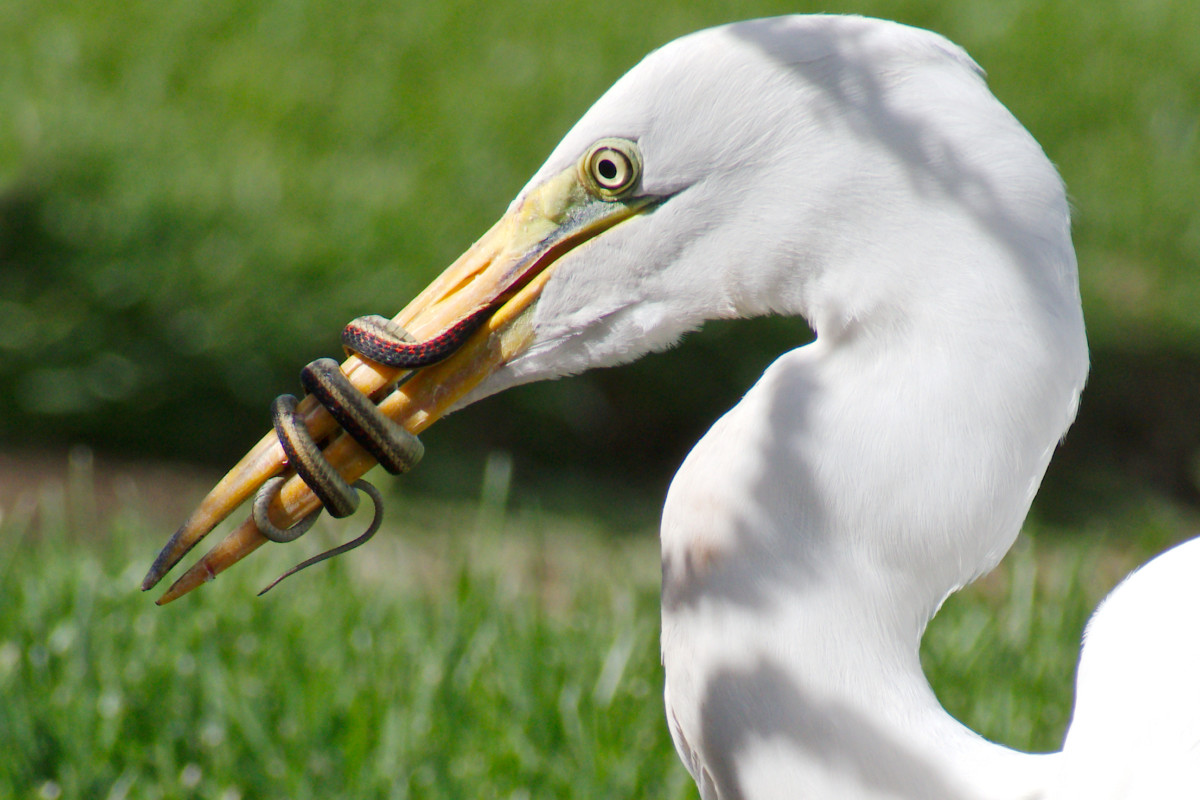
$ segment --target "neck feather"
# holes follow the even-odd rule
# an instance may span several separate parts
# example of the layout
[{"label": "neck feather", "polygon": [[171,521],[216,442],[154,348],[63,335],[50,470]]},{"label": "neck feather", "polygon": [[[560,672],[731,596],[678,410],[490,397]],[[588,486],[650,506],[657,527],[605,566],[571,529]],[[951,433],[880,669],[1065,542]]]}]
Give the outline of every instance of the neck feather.
[{"label": "neck feather", "polygon": [[1035,798],[1051,762],[986,742],[943,711],[921,671],[918,652],[924,628],[946,596],[994,566],[1012,544],[1056,442],[1072,418],[1086,360],[1070,376],[1061,368],[1062,354],[1022,345],[1021,336],[990,343],[941,336],[939,326],[900,326],[881,339],[871,330],[846,330],[783,356],[691,452],[672,484],[663,516],[663,647],[669,718],[677,743],[702,787],[706,779],[726,798],[818,797]]}]

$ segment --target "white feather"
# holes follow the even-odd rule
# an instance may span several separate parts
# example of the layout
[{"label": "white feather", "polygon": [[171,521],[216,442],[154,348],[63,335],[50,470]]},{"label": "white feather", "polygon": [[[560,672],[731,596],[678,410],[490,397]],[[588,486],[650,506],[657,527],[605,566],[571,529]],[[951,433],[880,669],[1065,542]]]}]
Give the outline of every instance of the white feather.
[{"label": "white feather", "polygon": [[1067,203],[1060,179],[1038,145],[987,89],[981,71],[960,49],[934,34],[874,19],[816,16],[757,20],[693,34],[654,52],[610,89],[564,138],[529,187],[567,168],[596,140],[617,135],[637,140],[644,159],[642,191],[671,198],[563,257],[537,306],[535,344],[478,390],[473,399],[518,383],[624,362],[667,346],[708,319],[774,313],[804,316],[817,334],[815,343],[783,355],[693,449],[671,486],[662,518],[663,644],[668,722],[681,756],[707,798],[1148,798],[1200,796],[1197,776],[1199,544],[1188,545],[1159,559],[1117,591],[1090,627],[1080,677],[1080,703],[1063,754],[1033,757],[984,741],[942,710],[921,671],[917,650],[925,626],[947,595],[994,567],[1015,539],[1056,443],[1072,421],[1089,366]]}]

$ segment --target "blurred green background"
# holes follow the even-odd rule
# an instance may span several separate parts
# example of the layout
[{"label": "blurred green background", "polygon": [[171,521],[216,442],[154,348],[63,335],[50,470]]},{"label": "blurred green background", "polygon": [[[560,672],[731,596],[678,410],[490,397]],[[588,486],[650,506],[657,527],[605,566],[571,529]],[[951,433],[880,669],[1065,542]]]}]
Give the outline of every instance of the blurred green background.
[{"label": "blurred green background", "polygon": [[492,223],[569,126],[608,85],[653,47],[708,24],[791,11],[865,12],[933,29],[960,43],[987,69],[993,90],[1033,132],[1063,172],[1076,209],[1076,240],[1095,365],[1077,423],[1055,460],[1025,536],[997,572],[949,601],[927,634],[921,657],[950,712],[985,735],[1021,749],[1055,749],[1067,722],[1080,630],[1093,605],[1131,566],[1196,530],[1200,497],[1200,103],[1200,5],[1190,0],[994,0],[985,2],[539,2],[368,0],[131,0],[123,3],[5,0],[0,11],[0,796],[45,798],[696,797],[665,733],[657,646],[657,510],[670,475],[693,442],[779,352],[808,338],[803,322],[779,319],[712,324],[674,350],[626,367],[514,390],[451,417],[423,435],[429,455],[409,477],[384,483],[392,494],[386,530],[364,550],[298,576],[259,602],[250,596],[281,570],[346,534],[345,525],[324,524],[296,545],[269,549],[213,586],[161,610],[134,589],[159,543],[221,471],[267,431],[270,399],[298,389],[297,370],[316,356],[339,354],[339,328],[357,314],[395,312]]},{"label": "blurred green background", "polygon": [[[687,31],[733,19],[804,10],[858,11],[931,28],[962,44],[987,69],[993,90],[1036,135],[1064,175],[1076,209],[1076,237],[1095,368],[1079,419],[1048,479],[1044,512],[1075,520],[1145,485],[1194,505],[1200,486],[1200,141],[1200,5],[1192,2],[873,2],[822,4],[786,2],[633,3],[328,0],[132,0],[117,8],[93,2],[11,0],[0,7],[0,438],[7,447],[58,448],[83,441],[100,451],[228,465],[268,428],[267,407],[274,394],[297,390],[297,370],[314,357],[339,354],[339,327],[360,313],[392,314],[492,223],[566,129],[610,83],[653,47]],[[809,335],[798,320],[711,325],[675,352],[620,369],[515,391],[452,418],[426,435],[434,458],[411,478],[414,486],[459,491],[454,477],[489,450],[513,451],[519,492],[569,460],[577,477],[615,476],[655,499],[691,443],[779,352]]]}]

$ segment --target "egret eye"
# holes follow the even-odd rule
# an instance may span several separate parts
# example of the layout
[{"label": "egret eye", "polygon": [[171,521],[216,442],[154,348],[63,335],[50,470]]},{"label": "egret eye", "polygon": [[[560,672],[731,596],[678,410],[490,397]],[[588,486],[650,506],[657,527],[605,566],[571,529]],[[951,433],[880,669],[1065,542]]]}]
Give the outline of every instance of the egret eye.
[{"label": "egret eye", "polygon": [[612,138],[599,140],[588,151],[580,162],[582,178],[591,191],[601,199],[611,201],[623,198],[634,188],[640,175],[641,167],[640,154],[635,143],[629,140]]}]

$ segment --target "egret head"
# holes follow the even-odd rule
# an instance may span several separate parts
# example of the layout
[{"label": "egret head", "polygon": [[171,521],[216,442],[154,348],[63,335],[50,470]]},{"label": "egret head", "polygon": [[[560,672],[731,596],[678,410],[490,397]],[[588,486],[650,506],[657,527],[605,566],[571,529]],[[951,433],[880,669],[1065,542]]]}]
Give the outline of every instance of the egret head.
[{"label": "egret head", "polygon": [[[1044,294],[1047,286],[1066,314],[1079,305],[1067,206],[1060,180],[1034,140],[990,93],[977,66],[958,48],[930,32],[848,17],[780,17],[726,26],[683,37],[650,54],[600,98],[563,139],[510,206],[508,217],[520,216],[527,205],[555,209],[566,231],[592,216],[588,206],[610,207],[602,234],[585,236],[544,264],[548,275],[531,311],[529,345],[502,365],[465,399],[469,402],[512,385],[624,362],[670,345],[708,319],[778,314],[804,316],[819,335],[831,341],[848,330],[881,329],[888,336],[916,315],[974,314],[975,301],[1012,290]],[[589,171],[609,163],[592,157],[612,142],[635,165],[617,197],[606,196]]]},{"label": "egret head", "polygon": [[[806,317],[823,346],[864,340],[877,343],[877,356],[951,337],[976,336],[980,351],[1048,353],[1047,363],[1069,363],[1062,380],[1078,389],[1087,367],[1067,206],[1061,182],[1037,144],[987,89],[980,71],[962,51],[934,34],[872,19],[815,16],[774,18],[725,26],[684,37],[649,55],[605,93],[561,141],[493,228],[395,318],[419,339],[436,334],[475,314],[488,314],[483,327],[446,361],[418,371],[379,405],[416,433],[448,411],[518,384],[621,363],[667,346],[708,319],[781,313]],[[221,518],[287,462],[268,435],[167,545],[144,585],[151,585]],[[399,375],[352,356],[342,369],[365,394],[379,396]],[[318,504],[295,478],[284,486],[272,516],[289,524]],[[336,441],[325,454],[344,474],[362,473],[373,463],[350,445],[335,452]],[[207,576],[259,545],[251,524],[232,554],[204,566]],[[324,426],[319,405],[306,406],[310,428]]]}]

